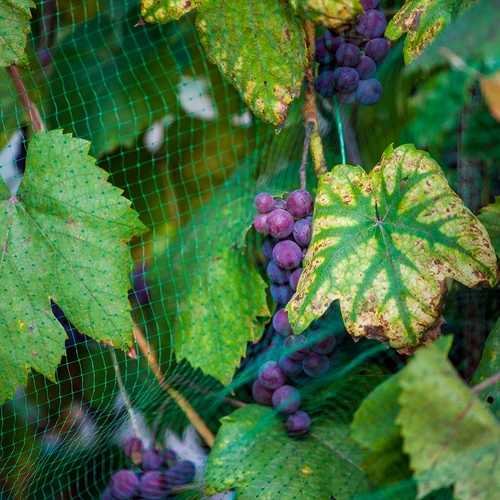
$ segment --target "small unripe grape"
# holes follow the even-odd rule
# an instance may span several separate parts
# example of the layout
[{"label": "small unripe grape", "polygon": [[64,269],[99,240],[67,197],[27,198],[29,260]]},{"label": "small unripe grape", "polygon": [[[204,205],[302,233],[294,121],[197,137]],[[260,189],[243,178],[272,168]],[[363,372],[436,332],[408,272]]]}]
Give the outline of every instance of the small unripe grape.
[{"label": "small unripe grape", "polygon": [[318,63],[323,64],[327,64],[335,61],[335,57],[326,46],[325,37],[323,36],[315,39],[315,58]]},{"label": "small unripe grape", "polygon": [[302,361],[294,360],[287,356],[286,355],[282,355],[279,360],[279,365],[285,374],[290,375],[295,375],[299,374],[302,370]]},{"label": "small unripe grape", "polygon": [[270,214],[264,214],[258,213],[260,214],[255,215],[253,223],[254,227],[256,231],[262,234],[268,234],[267,223],[267,219],[269,215]]},{"label": "small unripe grape", "polygon": [[130,458],[134,464],[138,465],[142,462],[143,445],[142,440],[135,436],[131,436],[123,442],[123,450],[126,456]]},{"label": "small unripe grape", "polygon": [[342,36],[335,36],[328,30],[326,30],[324,36],[324,43],[328,51],[333,55],[334,55],[341,45],[342,45],[346,42]]},{"label": "small unripe grape", "polygon": [[308,340],[304,335],[300,334],[301,335],[291,335],[286,338],[284,343],[287,350],[287,356],[294,360],[301,360],[305,358],[310,351]]},{"label": "small unripe grape", "polygon": [[330,97],[334,95],[333,75],[333,71],[324,71],[319,73],[315,81],[315,88],[318,93],[324,97]]},{"label": "small unripe grape", "polygon": [[274,200],[273,196],[268,193],[264,192],[258,194],[254,199],[254,205],[258,212],[263,213],[268,213],[272,211],[274,207]]},{"label": "small unripe grape", "polygon": [[295,223],[293,231],[293,236],[296,242],[300,245],[304,247],[308,246],[311,240],[311,225],[312,219],[309,217],[297,220]]},{"label": "small unripe grape", "polygon": [[148,500],[166,500],[170,487],[168,479],[165,473],[160,471],[148,471],[143,474],[140,481],[141,498]]},{"label": "small unripe grape", "polygon": [[139,492],[139,479],[133,471],[123,469],[114,473],[111,478],[109,485],[109,492],[115,500],[128,500],[135,497]]},{"label": "small unripe grape", "polygon": [[334,334],[329,333],[325,330],[320,329],[312,332],[311,333],[308,338],[310,345],[311,351],[321,355],[325,355],[329,354],[334,350],[336,343],[336,338]]},{"label": "small unripe grape", "polygon": [[322,375],[326,373],[330,365],[329,358],[325,355],[321,355],[311,351],[303,361],[302,365],[304,372],[308,375],[312,377],[317,377]]},{"label": "small unripe grape", "polygon": [[160,469],[165,465],[163,456],[160,451],[154,449],[150,449],[144,451],[142,459],[142,467],[145,471],[156,470]]},{"label": "small unripe grape", "polygon": [[270,279],[274,282],[279,284],[283,284],[288,283],[291,272],[282,268],[272,259],[267,266],[267,274]]},{"label": "small unripe grape", "polygon": [[262,405],[268,406],[272,405],[272,398],[273,390],[269,390],[260,383],[259,380],[255,380],[252,386],[252,395],[256,402]]}]

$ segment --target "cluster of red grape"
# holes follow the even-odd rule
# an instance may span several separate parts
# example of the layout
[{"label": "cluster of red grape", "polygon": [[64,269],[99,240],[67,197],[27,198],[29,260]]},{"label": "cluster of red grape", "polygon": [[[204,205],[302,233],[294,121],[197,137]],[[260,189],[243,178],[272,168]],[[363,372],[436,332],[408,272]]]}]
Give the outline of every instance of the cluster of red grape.
[{"label": "cluster of red grape", "polygon": [[196,473],[195,465],[189,460],[179,460],[174,451],[167,448],[161,451],[156,449],[145,449],[141,440],[136,437],[131,437],[124,443],[123,448],[125,455],[130,458],[131,468],[118,470],[112,476],[106,489],[102,495],[102,500],[128,500],[132,499],[155,500],[163,500],[171,497],[176,488],[192,481]]},{"label": "cluster of red grape", "polygon": [[338,36],[327,29],[324,35],[316,40],[316,59],[319,64],[318,71],[318,76],[315,83],[317,92],[324,97],[337,96],[339,102],[343,104],[353,104],[356,100],[362,105],[374,105],[379,101],[382,95],[382,84],[374,77],[378,67],[387,57],[389,49],[388,43],[384,36],[387,23],[380,4],[380,0],[359,0],[365,12],[359,16],[355,34],[348,36]]}]

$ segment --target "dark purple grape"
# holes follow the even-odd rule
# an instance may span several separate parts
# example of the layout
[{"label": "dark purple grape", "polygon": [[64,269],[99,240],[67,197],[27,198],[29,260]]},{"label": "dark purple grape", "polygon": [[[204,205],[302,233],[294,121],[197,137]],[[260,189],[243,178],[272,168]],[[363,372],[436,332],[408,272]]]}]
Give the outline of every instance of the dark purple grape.
[{"label": "dark purple grape", "polygon": [[165,472],[157,471],[148,471],[141,476],[140,483],[140,490],[141,498],[148,500],[163,500],[167,498],[169,491],[169,481]]},{"label": "dark purple grape", "polygon": [[183,485],[188,483],[192,481],[196,474],[196,468],[193,462],[186,460],[182,460],[165,472],[167,478],[170,485],[175,486]]},{"label": "dark purple grape", "polygon": [[106,488],[103,492],[101,498],[101,500],[114,500],[108,488]]},{"label": "dark purple grape", "polygon": [[359,102],[364,105],[368,106],[376,104],[380,99],[382,95],[382,86],[379,81],[374,78],[366,80],[360,81],[356,93],[356,97]]},{"label": "dark purple grape", "polygon": [[306,218],[297,220],[295,223],[293,231],[293,236],[296,242],[300,245],[304,247],[308,246],[311,240],[311,224],[312,220],[310,216]]},{"label": "dark purple grape", "polygon": [[164,458],[161,452],[155,449],[148,449],[143,452],[142,463],[142,468],[146,471],[158,470],[165,465]]},{"label": "dark purple grape", "polygon": [[300,406],[301,402],[300,394],[298,390],[291,386],[287,385],[283,385],[283,386],[279,388],[273,393],[272,400],[273,407],[277,409],[281,413],[287,415],[291,414],[296,412]]},{"label": "dark purple grape", "polygon": [[135,436],[131,436],[123,442],[123,450],[126,456],[130,458],[134,464],[138,465],[142,462],[143,445],[142,440]]},{"label": "dark purple grape", "polygon": [[150,284],[146,277],[146,269],[145,264],[141,264],[136,266],[132,274],[132,289],[133,295],[135,299],[139,305],[145,305],[149,303],[150,299],[150,291],[149,293]]},{"label": "dark purple grape", "polygon": [[359,75],[361,81],[372,77],[376,72],[376,64],[373,59],[365,55],[361,57],[359,64],[355,68]]},{"label": "dark purple grape", "polygon": [[321,36],[323,37],[316,38],[315,54],[315,58],[318,63],[323,64],[327,64],[335,61],[334,55],[326,46],[325,36]]},{"label": "dark purple grape", "polygon": [[350,92],[356,90],[359,82],[359,75],[354,68],[342,67],[335,70],[334,75],[334,84],[336,89],[340,92]]},{"label": "dark purple grape", "polygon": [[258,377],[258,381],[267,389],[274,390],[282,386],[285,382],[286,376],[279,366],[275,361],[268,361],[260,367]]},{"label": "dark purple grape", "polygon": [[380,0],[360,0],[360,3],[363,9],[363,10],[368,11],[366,10],[376,9],[380,4]]},{"label": "dark purple grape", "polygon": [[325,330],[316,330],[311,333],[308,338],[310,345],[311,351],[321,355],[325,355],[330,354],[334,350],[336,343],[336,338],[334,334],[329,333]]},{"label": "dark purple grape", "polygon": [[355,45],[351,43],[345,43],[340,47],[336,53],[336,60],[338,65],[344,67],[355,67],[359,62],[361,57],[361,53],[359,48]]},{"label": "dark purple grape", "polygon": [[289,213],[294,217],[298,218],[302,218],[308,216],[312,212],[313,206],[313,199],[310,193],[303,189],[299,189],[294,191],[289,194],[286,200],[286,207]]},{"label": "dark purple grape", "polygon": [[279,304],[284,305],[288,303],[292,297],[294,292],[289,284],[281,285],[274,283],[270,284],[270,293],[273,300]]},{"label": "dark purple grape", "polygon": [[274,328],[279,334],[283,336],[287,336],[292,333],[292,329],[288,320],[288,312],[284,309],[279,309],[274,315],[272,320],[272,324]]},{"label": "dark purple grape", "polygon": [[284,344],[287,349],[287,354],[291,359],[296,360],[301,360],[305,358],[310,351],[308,340],[304,335],[300,334],[301,335],[291,335],[285,339],[285,343]]},{"label": "dark purple grape", "polygon": [[255,380],[252,386],[252,395],[256,402],[262,405],[270,406],[272,403],[272,397],[273,391],[266,388],[257,380]]},{"label": "dark purple grape", "polygon": [[315,89],[321,96],[326,97],[332,97],[334,94],[333,75],[333,71],[325,71],[318,74],[318,76],[315,81]]},{"label": "dark purple grape", "polygon": [[327,356],[318,354],[314,352],[310,352],[304,360],[303,359],[302,365],[304,372],[308,375],[312,377],[316,377],[320,376],[324,374],[328,371],[330,364],[329,360]]},{"label": "dark purple grape", "polygon": [[267,260],[271,260],[272,258],[272,251],[274,247],[278,240],[273,238],[269,236],[266,236],[263,241],[262,244],[262,251]]},{"label": "dark purple grape", "polygon": [[133,471],[122,469],[113,474],[110,480],[109,487],[109,491],[114,499],[119,500],[130,500],[139,494],[139,479]]},{"label": "dark purple grape", "polygon": [[264,192],[258,194],[254,199],[254,205],[258,212],[265,214],[271,212],[274,208],[275,201],[273,197],[268,193]]},{"label": "dark purple grape", "polygon": [[279,365],[285,374],[290,375],[298,375],[302,370],[302,362],[300,361],[291,359],[290,356],[282,355],[279,360]]},{"label": "dark purple grape", "polygon": [[297,290],[298,283],[303,270],[302,268],[298,268],[291,273],[289,281],[289,284],[293,291]]},{"label": "dark purple grape", "polygon": [[271,260],[267,267],[267,274],[270,279],[274,282],[279,284],[283,284],[288,283],[291,272],[284,269],[277,265],[275,261]]},{"label": "dark purple grape", "polygon": [[285,425],[288,434],[293,437],[299,436],[303,435],[307,433],[311,426],[311,420],[308,414],[303,411],[297,411],[289,416],[286,420]]},{"label": "dark purple grape", "polygon": [[294,241],[287,240],[278,242],[273,249],[273,258],[277,265],[283,269],[292,269],[297,267],[300,263],[302,259],[302,252],[299,246]]},{"label": "dark purple grape", "polygon": [[260,214],[255,215],[253,223],[254,227],[256,231],[262,234],[268,234],[267,223],[267,219],[269,215],[270,214],[262,214],[258,213]]},{"label": "dark purple grape", "polygon": [[350,92],[344,93],[337,93],[337,98],[339,103],[346,105],[354,103],[356,100],[356,92],[355,90]]},{"label": "dark purple grape", "polygon": [[163,454],[164,460],[167,466],[170,467],[175,464],[178,460],[178,457],[176,453],[172,449],[166,448],[163,450]]},{"label": "dark purple grape", "polygon": [[267,215],[267,223],[266,221],[267,232],[273,237],[281,239],[285,238],[291,234],[293,230],[294,221],[292,215],[285,210],[281,209],[274,209],[271,213]]},{"label": "dark purple grape", "polygon": [[383,37],[387,23],[384,15],[380,12],[376,10],[367,10],[366,12],[358,16],[358,24],[355,29],[361,34],[371,39],[376,38]]},{"label": "dark purple grape", "polygon": [[327,50],[333,55],[335,54],[339,47],[345,43],[345,41],[343,37],[339,36],[335,36],[328,30],[326,30],[324,36],[324,43]]},{"label": "dark purple grape", "polygon": [[375,38],[366,43],[365,49],[365,55],[369,57],[377,64],[382,63],[386,58],[389,52],[389,46],[387,40],[384,38]]}]

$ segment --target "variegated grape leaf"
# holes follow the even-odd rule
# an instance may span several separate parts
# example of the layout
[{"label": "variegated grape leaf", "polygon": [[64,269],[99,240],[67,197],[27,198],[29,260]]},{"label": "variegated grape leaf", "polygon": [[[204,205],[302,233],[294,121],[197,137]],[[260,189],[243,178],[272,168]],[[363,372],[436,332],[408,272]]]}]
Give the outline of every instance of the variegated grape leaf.
[{"label": "variegated grape leaf", "polygon": [[359,0],[338,0],[334,1],[328,0],[291,0],[291,4],[296,14],[300,17],[311,21],[316,25],[324,25],[332,29],[336,29],[355,20],[357,16],[363,12]]},{"label": "variegated grape leaf", "polygon": [[256,116],[266,122],[280,127],[284,125],[292,101],[299,96],[307,62],[305,36],[301,21],[295,16],[288,2],[277,2],[273,0],[239,0],[235,1],[223,0],[209,0],[198,9],[196,24],[201,41],[208,59],[218,66],[226,80],[232,83]]},{"label": "variegated grape leaf", "polygon": [[365,336],[387,342],[401,352],[411,353],[421,344],[438,336],[443,319],[441,314],[446,294],[445,278],[450,277],[469,287],[495,285],[498,280],[497,258],[485,228],[450,188],[440,167],[426,152],[416,150],[413,145],[404,145],[395,149],[388,147],[379,162],[368,175],[360,166],[339,165],[320,178],[313,220],[312,239],[297,290],[287,307],[291,324],[296,334],[304,331],[313,320],[321,316],[333,300],[339,300],[346,328],[355,339]]},{"label": "variegated grape leaf", "polygon": [[121,191],[107,182],[108,174],[95,165],[95,159],[88,155],[89,143],[55,131],[37,134],[30,140],[24,177],[16,194],[12,194],[4,182],[0,180],[0,226],[3,232],[0,254],[0,364],[3,378],[0,387],[0,403],[11,397],[19,384],[26,383],[29,369],[34,369],[53,380],[56,367],[65,352],[65,330],[51,312],[51,298],[58,304],[77,329],[99,341],[125,349],[132,344],[133,327],[127,293],[130,287],[129,275],[132,263],[128,241],[144,229],[128,200],[121,196]]},{"label": "variegated grape leaf", "polygon": [[25,52],[26,42],[26,38],[30,31],[29,22],[32,16],[29,8],[35,8],[35,3],[31,0],[0,0],[0,67],[6,67],[14,65],[23,68],[28,68],[28,60]]},{"label": "variegated grape leaf", "polygon": [[205,0],[140,0],[142,18],[146,23],[153,24],[162,24],[179,19],[193,9],[202,4]]},{"label": "variegated grape leaf", "polygon": [[487,230],[498,257],[500,258],[500,196],[495,198],[495,202],[481,209],[481,212],[478,217],[479,219],[484,225]]}]

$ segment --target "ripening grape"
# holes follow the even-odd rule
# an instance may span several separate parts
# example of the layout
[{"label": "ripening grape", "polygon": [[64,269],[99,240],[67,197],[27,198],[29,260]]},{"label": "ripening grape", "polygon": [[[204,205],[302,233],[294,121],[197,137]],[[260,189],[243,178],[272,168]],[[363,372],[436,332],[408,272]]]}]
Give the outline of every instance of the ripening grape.
[{"label": "ripening grape", "polygon": [[339,66],[346,67],[355,67],[359,62],[361,57],[361,53],[359,48],[355,45],[351,43],[345,43],[336,51],[336,60]]},{"label": "ripening grape", "polygon": [[163,456],[162,456],[161,452],[155,449],[148,449],[143,452],[142,463],[142,467],[145,471],[158,470],[165,465]]},{"label": "ripening grape", "polygon": [[283,269],[292,269],[297,267],[300,263],[302,259],[302,252],[299,246],[294,241],[287,240],[278,242],[273,249],[273,258],[277,265]]},{"label": "ripening grape", "polygon": [[268,234],[267,223],[267,219],[269,215],[270,214],[262,214],[258,213],[260,214],[255,215],[253,223],[254,227],[256,231],[262,234]]},{"label": "ripening grape", "polygon": [[287,349],[287,354],[291,359],[296,360],[301,360],[306,357],[310,350],[308,340],[304,335],[300,334],[301,335],[291,335],[285,339],[285,343],[284,344]]},{"label": "ripening grape", "polygon": [[275,245],[279,240],[273,238],[269,236],[266,236],[263,241],[262,244],[262,251],[264,255],[268,260],[272,260],[272,251]]},{"label": "ripening grape", "polygon": [[281,305],[284,305],[288,303],[292,297],[294,292],[289,284],[279,285],[281,284],[271,283],[270,288],[270,294],[274,301]]},{"label": "ripening grape", "polygon": [[169,482],[165,472],[157,471],[148,471],[143,474],[140,480],[140,493],[142,498],[146,500],[163,500],[168,497],[169,489]]},{"label": "ripening grape", "polygon": [[387,22],[384,15],[380,12],[376,10],[368,10],[362,14],[358,16],[358,24],[356,28],[359,33],[371,39],[378,38],[383,36],[387,25]]},{"label": "ripening grape", "polygon": [[338,102],[342,104],[351,104],[355,102],[356,100],[356,90],[349,92],[338,93],[337,96]]},{"label": "ripening grape", "polygon": [[290,276],[289,283],[289,284],[293,291],[297,290],[298,283],[303,270],[302,268],[298,268],[293,271]]},{"label": "ripening grape", "polygon": [[309,430],[311,426],[311,420],[308,414],[303,411],[297,411],[288,417],[285,423],[285,427],[288,434],[293,437],[300,436],[306,434]]},{"label": "ripening grape", "polygon": [[186,460],[182,460],[165,472],[165,474],[170,485],[175,486],[182,485],[186,484],[190,482],[194,479],[196,473],[196,469],[194,463],[190,461]]},{"label": "ripening grape", "polygon": [[290,356],[282,355],[279,360],[279,365],[285,374],[290,375],[296,375],[302,372],[302,363],[303,362],[291,359]]},{"label": "ripening grape", "polygon": [[267,274],[270,279],[274,282],[279,284],[283,284],[288,283],[291,272],[284,269],[277,265],[275,261],[271,260],[267,267]]},{"label": "ripening grape", "polygon": [[289,194],[286,200],[286,207],[289,213],[294,217],[298,218],[302,218],[308,216],[312,212],[313,206],[313,199],[311,195],[306,190],[301,189],[293,191]]},{"label": "ripening grape", "polygon": [[170,467],[175,464],[178,460],[178,456],[177,455],[172,449],[166,448],[163,451],[163,455],[164,461],[168,467]]},{"label": "ripening grape", "polygon": [[376,104],[380,99],[382,95],[382,86],[378,80],[371,78],[372,79],[364,80],[360,81],[358,87],[356,91],[356,97],[358,101],[362,104],[367,106]]},{"label": "ripening grape", "polygon": [[272,403],[272,397],[273,391],[266,388],[260,383],[258,379],[253,382],[252,388],[252,395],[256,402],[262,405],[270,406]]},{"label": "ripening grape", "polygon": [[358,85],[359,81],[359,76],[356,70],[352,68],[345,67],[341,67],[334,71],[334,84],[336,89],[340,92],[350,92],[356,89]]},{"label": "ripening grape", "polygon": [[368,56],[364,55],[365,56],[361,56],[360,62],[358,64],[355,68],[359,75],[361,81],[370,78],[374,76],[376,72],[376,65],[375,61]]},{"label": "ripening grape", "polygon": [[122,469],[113,474],[110,480],[109,487],[109,491],[113,498],[117,500],[129,500],[134,498],[139,492],[139,479],[133,471]]},{"label": "ripening grape", "polygon": [[271,212],[274,208],[275,201],[273,197],[269,193],[263,192],[257,195],[254,199],[254,205],[258,212],[263,213],[267,213]]},{"label": "ripening grape", "polygon": [[275,330],[282,336],[286,336],[292,333],[292,329],[288,320],[288,312],[284,309],[279,309],[274,315],[272,320],[272,324]]},{"label": "ripening grape", "polygon": [[380,0],[360,0],[360,3],[363,9],[363,10],[368,11],[366,10],[376,9],[380,4]]},{"label": "ripening grape", "polygon": [[302,362],[303,369],[306,374],[312,377],[318,377],[324,374],[328,371],[330,364],[329,358],[325,355],[321,355],[314,352],[310,352],[307,356]]},{"label": "ripening grape", "polygon": [[308,338],[311,350],[316,353],[321,355],[325,355],[329,354],[334,350],[336,343],[336,337],[332,334],[322,329],[311,332]]},{"label": "ripening grape", "polygon": [[285,210],[281,209],[274,209],[271,213],[267,215],[266,223],[267,231],[273,237],[281,239],[285,238],[291,234],[293,230],[294,222],[292,215]]},{"label": "ripening grape", "polygon": [[298,390],[290,385],[284,385],[273,392],[272,401],[273,407],[277,409],[281,413],[287,415],[291,414],[296,412],[300,406],[301,402],[300,394]]},{"label": "ripening grape", "polygon": [[333,74],[333,70],[329,71],[324,71],[318,74],[318,76],[315,81],[315,87],[317,92],[324,97],[331,97],[334,95]]},{"label": "ripening grape", "polygon": [[268,361],[260,367],[258,374],[258,381],[267,389],[275,390],[282,386],[285,382],[286,376],[279,366],[275,361]]},{"label": "ripening grape", "polygon": [[384,38],[374,38],[367,43],[365,47],[365,55],[369,57],[377,64],[383,63],[389,52],[389,48],[388,41]]},{"label": "ripening grape", "polygon": [[311,217],[305,217],[307,218],[296,220],[293,231],[293,236],[296,242],[300,245],[304,247],[308,246],[311,240],[311,221],[312,221]]},{"label": "ripening grape", "polygon": [[123,442],[123,451],[127,457],[131,458],[132,462],[137,465],[141,463],[142,460],[143,446],[142,440],[135,436],[131,436]]}]

